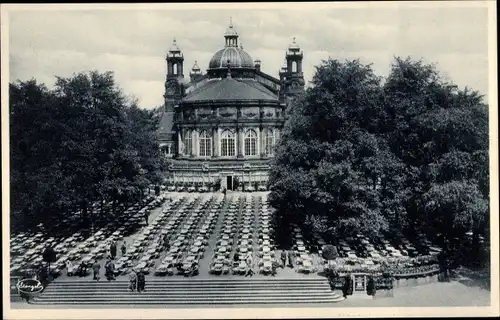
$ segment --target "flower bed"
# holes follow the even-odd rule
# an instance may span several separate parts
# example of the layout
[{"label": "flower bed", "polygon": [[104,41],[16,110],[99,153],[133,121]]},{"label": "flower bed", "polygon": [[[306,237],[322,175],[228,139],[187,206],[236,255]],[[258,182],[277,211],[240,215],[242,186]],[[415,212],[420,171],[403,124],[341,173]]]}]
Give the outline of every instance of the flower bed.
[{"label": "flower bed", "polygon": [[397,275],[403,275],[407,274],[411,275],[420,274],[426,274],[434,271],[439,268],[437,262],[437,257],[433,255],[416,257],[386,258],[373,259],[351,258],[338,258],[331,265],[337,272],[342,273],[387,273]]}]

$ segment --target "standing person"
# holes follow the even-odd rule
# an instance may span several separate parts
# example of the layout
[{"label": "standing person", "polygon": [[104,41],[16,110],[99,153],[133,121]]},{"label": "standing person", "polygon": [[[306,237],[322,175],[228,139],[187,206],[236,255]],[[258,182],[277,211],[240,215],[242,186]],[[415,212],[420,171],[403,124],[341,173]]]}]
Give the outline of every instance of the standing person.
[{"label": "standing person", "polygon": [[112,241],[110,247],[110,253],[112,261],[114,259],[115,259],[117,253],[117,249],[116,242],[114,241]]},{"label": "standing person", "polygon": [[126,249],[127,249],[126,245],[127,245],[126,241],[124,241],[121,247],[121,249],[122,257],[126,255]]},{"label": "standing person", "polygon": [[137,286],[137,274],[135,269],[132,269],[131,273],[129,275],[129,285],[128,289],[133,292],[134,291],[136,290]]},{"label": "standing person", "polygon": [[249,252],[246,258],[247,268],[248,268],[246,273],[245,276],[252,276],[253,274],[253,263],[252,254]]},{"label": "standing person", "polygon": [[149,218],[149,214],[148,210],[145,210],[144,215],[144,217],[146,225],[147,227],[149,220],[148,222]]},{"label": "standing person", "polygon": [[291,251],[287,251],[288,265],[291,268],[293,268],[292,252]]},{"label": "standing person", "polygon": [[284,250],[281,251],[281,255],[282,267],[284,268],[286,267],[287,257],[287,252]]},{"label": "standing person", "polygon": [[105,274],[108,281],[114,280],[114,265],[110,257],[109,256],[105,266],[106,271]]},{"label": "standing person", "polygon": [[73,270],[74,268],[72,262],[69,260],[66,261],[67,276],[73,276],[74,270]]},{"label": "standing person", "polygon": [[137,274],[137,290],[139,293],[143,291],[145,291],[145,276],[141,269]]},{"label": "standing person", "polygon": [[97,260],[95,260],[93,266],[92,265],[93,273],[93,280],[95,280],[99,281],[100,279],[100,270],[101,266]]}]

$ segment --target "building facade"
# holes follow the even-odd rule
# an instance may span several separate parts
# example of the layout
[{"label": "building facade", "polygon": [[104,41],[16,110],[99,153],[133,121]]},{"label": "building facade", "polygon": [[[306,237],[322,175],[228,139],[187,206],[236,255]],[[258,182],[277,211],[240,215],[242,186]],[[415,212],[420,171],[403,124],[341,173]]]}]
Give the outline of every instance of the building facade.
[{"label": "building facade", "polygon": [[183,65],[184,57],[175,39],[166,57],[167,71],[165,86],[165,108],[161,122],[159,136],[163,155],[168,158],[168,178],[170,183],[192,184],[219,183],[222,188],[234,189],[237,184],[242,188],[259,185],[265,185],[267,181],[270,161],[274,155],[274,148],[279,138],[287,116],[287,108],[294,99],[303,92],[305,83],[302,71],[303,53],[294,40],[287,50],[285,57],[285,65],[279,70],[279,79],[261,71],[261,61],[252,59],[239,43],[239,36],[231,22],[224,35],[224,47],[214,53],[204,74],[196,62],[189,73],[189,80],[185,78]]}]

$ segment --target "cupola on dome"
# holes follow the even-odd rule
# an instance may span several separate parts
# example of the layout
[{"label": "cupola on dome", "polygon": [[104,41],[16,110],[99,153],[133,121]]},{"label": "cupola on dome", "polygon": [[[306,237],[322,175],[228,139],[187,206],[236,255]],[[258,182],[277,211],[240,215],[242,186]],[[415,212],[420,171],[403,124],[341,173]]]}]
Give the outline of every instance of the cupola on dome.
[{"label": "cupola on dome", "polygon": [[230,23],[224,35],[225,41],[225,47],[216,52],[211,59],[209,63],[209,69],[215,69],[231,67],[232,68],[254,68],[254,63],[252,58],[247,52],[243,50],[242,46],[238,47],[238,34],[234,28],[231,19]]},{"label": "cupola on dome", "polygon": [[209,62],[209,69],[220,68],[227,68],[229,63],[230,68],[253,68],[254,66],[253,60],[249,54],[242,49],[237,47],[226,47],[216,52]]}]

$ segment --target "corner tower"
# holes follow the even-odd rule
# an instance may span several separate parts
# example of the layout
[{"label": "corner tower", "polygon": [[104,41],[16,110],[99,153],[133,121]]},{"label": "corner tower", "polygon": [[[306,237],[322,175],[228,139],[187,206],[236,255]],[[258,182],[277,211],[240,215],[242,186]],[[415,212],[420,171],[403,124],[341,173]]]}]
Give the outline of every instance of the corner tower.
[{"label": "corner tower", "polygon": [[184,58],[182,53],[178,46],[174,37],[173,43],[167,54],[166,58],[167,64],[167,72],[165,86],[165,111],[172,112],[174,108],[182,98],[183,92],[183,85],[184,81],[183,66]]},{"label": "corner tower", "polygon": [[297,44],[294,37],[293,41],[288,48],[286,55],[286,65],[287,65],[284,78],[285,92],[286,100],[288,105],[291,101],[304,92],[305,82],[302,69],[303,53],[300,48]]}]

